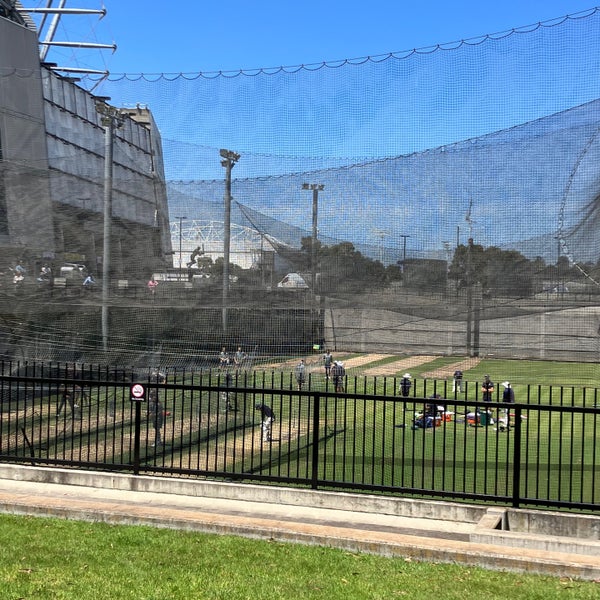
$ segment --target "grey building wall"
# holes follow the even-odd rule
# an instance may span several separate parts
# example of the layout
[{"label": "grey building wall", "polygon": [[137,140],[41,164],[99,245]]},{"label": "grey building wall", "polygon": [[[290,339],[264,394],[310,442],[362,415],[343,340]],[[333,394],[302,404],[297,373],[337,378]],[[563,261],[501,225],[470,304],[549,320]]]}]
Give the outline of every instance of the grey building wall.
[{"label": "grey building wall", "polygon": [[[13,259],[23,252],[32,264],[51,258],[57,263],[67,260],[85,262],[91,270],[99,272],[102,261],[105,161],[106,135],[96,106],[98,99],[69,78],[62,76],[39,63],[37,33],[33,30],[0,16],[0,147],[2,151],[0,167],[0,222],[0,244]],[[160,134],[149,110],[141,109],[139,119],[125,111],[122,126],[113,132],[113,162],[111,264],[114,277],[134,274],[144,278],[161,264],[171,248],[168,221],[168,210]]]},{"label": "grey building wall", "polygon": [[38,253],[54,250],[53,222],[47,180],[35,176],[32,171],[42,172],[48,169],[43,97],[40,77],[33,75],[39,72],[39,58],[37,52],[37,36],[35,32],[8,19],[0,18],[0,145],[2,152],[2,162],[0,166],[0,213],[4,213],[4,221],[0,226],[0,246],[14,248],[16,253],[28,248]]}]

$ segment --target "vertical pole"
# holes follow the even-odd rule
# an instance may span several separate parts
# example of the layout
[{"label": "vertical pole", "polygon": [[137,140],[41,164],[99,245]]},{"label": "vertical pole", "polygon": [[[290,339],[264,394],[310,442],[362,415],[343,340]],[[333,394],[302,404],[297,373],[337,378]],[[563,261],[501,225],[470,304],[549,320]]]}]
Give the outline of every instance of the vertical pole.
[{"label": "vertical pole", "polygon": [[467,312],[466,335],[466,346],[467,354],[470,358],[472,355],[472,332],[473,310],[473,300],[472,277],[471,271],[472,269],[472,251],[473,239],[469,237],[467,248],[466,273],[467,297]]},{"label": "vertical pole", "polygon": [[[522,471],[521,458],[521,448],[522,426],[521,420],[522,408],[518,406],[515,406],[515,417],[513,443],[513,483],[512,504],[513,508],[519,508],[520,504],[521,486],[521,475]],[[527,469],[525,469],[525,474],[527,477]]]},{"label": "vertical pole", "polygon": [[403,251],[402,266],[401,271],[403,275],[405,271],[406,253],[407,238],[411,236],[407,234],[399,234],[401,235],[399,236],[403,238]]},{"label": "vertical pole", "polygon": [[221,164],[226,170],[225,178],[224,211],[224,238],[223,283],[222,310],[222,325],[223,333],[227,334],[228,325],[227,321],[229,281],[230,241],[231,213],[231,172],[233,167],[240,157],[240,155],[230,150],[220,149],[220,156],[222,157]]},{"label": "vertical pole", "polygon": [[141,435],[141,403],[139,400],[135,402],[135,422],[134,445],[133,470],[135,475],[139,475],[140,469],[140,449],[141,445],[140,441]]},{"label": "vertical pole", "polygon": [[317,392],[313,397],[314,402],[313,408],[312,439],[312,457],[311,480],[311,485],[312,489],[318,489],[319,473],[319,435],[320,427],[319,420],[321,395]]},{"label": "vertical pole", "polygon": [[311,255],[311,269],[313,302],[315,302],[316,296],[316,284],[317,262],[317,249],[318,227],[318,197],[319,187],[313,187],[312,204],[312,232]]},{"label": "vertical pole", "polygon": [[228,307],[229,275],[230,251],[231,204],[231,176],[232,162],[228,158],[225,162],[226,173],[225,182],[224,209],[224,252],[223,275],[222,306],[222,323],[223,333],[227,335],[228,323]]},{"label": "vertical pole", "polygon": [[184,216],[180,216],[176,218],[178,218],[179,222],[179,263],[178,276],[177,280],[181,282],[182,266],[183,263],[182,258],[182,221],[188,218]]},{"label": "vertical pole", "polygon": [[125,118],[124,114],[116,108],[109,105],[102,99],[98,99],[95,107],[100,116],[100,121],[105,130],[104,167],[103,230],[103,253],[102,276],[102,297],[101,322],[103,351],[106,353],[108,349],[109,325],[109,298],[111,263],[111,244],[112,210],[113,164],[114,129],[122,126]]},{"label": "vertical pole", "polygon": [[320,326],[319,313],[317,305],[317,253],[318,231],[318,193],[324,189],[324,184],[316,184],[302,183],[302,189],[307,190],[312,190],[312,228],[311,251],[311,289],[312,306],[311,327],[313,338],[321,340],[323,336]]},{"label": "vertical pole", "polygon": [[181,279],[182,261],[182,219],[180,216],[179,221],[179,279]]},{"label": "vertical pole", "polygon": [[103,246],[102,283],[102,297],[101,320],[103,351],[106,353],[108,349],[109,325],[109,311],[108,306],[109,300],[111,253],[112,198],[113,176],[113,131],[114,123],[112,118],[108,117],[103,119],[103,123],[105,127],[104,178]]}]

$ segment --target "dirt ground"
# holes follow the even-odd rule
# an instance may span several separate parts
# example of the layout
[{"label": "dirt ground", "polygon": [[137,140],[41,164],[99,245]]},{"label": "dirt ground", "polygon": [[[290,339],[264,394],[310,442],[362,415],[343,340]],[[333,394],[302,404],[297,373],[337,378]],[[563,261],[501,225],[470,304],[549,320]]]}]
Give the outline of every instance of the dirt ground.
[{"label": "dirt ground", "polygon": [[[349,375],[353,369],[359,369],[362,375],[373,376],[390,376],[411,370],[439,358],[432,355],[417,355],[403,358],[383,364],[369,367],[370,363],[376,363],[395,356],[391,354],[367,354],[360,356],[352,356],[348,358],[343,354],[335,354],[334,359],[343,361],[346,371]],[[442,368],[422,373],[421,377],[435,379],[445,379],[452,378],[454,371],[458,369],[466,371],[476,366],[480,362],[480,358],[467,358],[458,362],[450,364]],[[300,359],[292,359],[287,361],[260,366],[261,369],[273,369],[292,370]],[[314,371],[322,368],[322,354],[317,356],[312,356],[305,359],[307,370]]]},{"label": "dirt ground", "polygon": [[477,366],[481,360],[480,358],[476,358],[467,358],[459,362],[450,364],[442,368],[427,372],[421,373],[421,377],[435,379],[445,379],[452,378],[455,371],[457,370],[466,371]]}]

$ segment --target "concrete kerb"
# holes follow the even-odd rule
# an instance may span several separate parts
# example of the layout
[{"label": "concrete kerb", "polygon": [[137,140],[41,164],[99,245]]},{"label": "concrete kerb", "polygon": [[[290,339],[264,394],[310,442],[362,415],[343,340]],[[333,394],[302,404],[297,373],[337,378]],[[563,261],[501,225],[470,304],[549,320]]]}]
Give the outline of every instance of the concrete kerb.
[{"label": "concrete kerb", "polygon": [[[385,497],[368,495],[204,481],[12,465],[0,465],[0,487],[10,491],[10,481],[57,485],[62,490],[51,496],[27,499],[22,495],[1,494],[0,511],[126,524],[140,524],[320,545],[389,556],[402,556],[422,560],[478,565],[489,568],[600,580],[600,518],[589,516]],[[205,512],[206,498],[214,498],[213,509]],[[237,503],[235,510],[220,509],[227,503]],[[89,488],[95,488],[97,492],[84,495]],[[81,497],[75,490],[80,486],[82,491]],[[134,493],[123,500],[128,491]]]},{"label": "concrete kerb", "polygon": [[86,471],[5,464],[0,464],[0,479],[92,487],[126,491],[171,494],[184,496],[234,500],[336,510],[360,513],[382,514],[401,517],[408,517],[474,524],[485,516],[487,508],[482,506],[423,500],[418,500],[362,494],[357,494],[250,484],[241,484],[203,480],[193,480],[170,477],[137,476],[126,474]]}]

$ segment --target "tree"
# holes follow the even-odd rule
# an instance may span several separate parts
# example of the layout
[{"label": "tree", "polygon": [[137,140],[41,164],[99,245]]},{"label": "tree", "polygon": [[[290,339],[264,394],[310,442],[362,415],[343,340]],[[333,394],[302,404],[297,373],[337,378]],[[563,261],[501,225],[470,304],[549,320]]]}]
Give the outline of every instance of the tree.
[{"label": "tree", "polygon": [[[331,246],[324,245],[317,240],[316,253],[317,257],[318,291],[325,292],[350,292],[363,291],[371,287],[381,287],[389,281],[401,279],[400,269],[396,266],[384,267],[381,262],[366,257],[349,242],[344,242]],[[295,269],[302,273],[310,273],[312,266],[312,237],[304,237],[301,241],[301,248],[293,262]]]},{"label": "tree", "polygon": [[469,246],[460,245],[455,252],[453,260],[449,270],[449,278],[455,279],[461,287],[468,285],[480,284],[485,295],[506,296],[517,297],[530,295],[534,290],[535,274],[539,272],[540,265],[538,261],[530,261],[519,252],[512,250],[505,250],[492,246],[485,249],[480,245],[473,244]]}]

